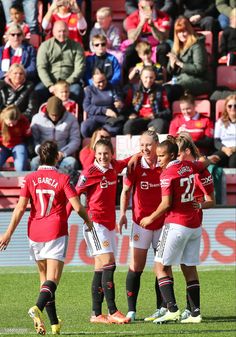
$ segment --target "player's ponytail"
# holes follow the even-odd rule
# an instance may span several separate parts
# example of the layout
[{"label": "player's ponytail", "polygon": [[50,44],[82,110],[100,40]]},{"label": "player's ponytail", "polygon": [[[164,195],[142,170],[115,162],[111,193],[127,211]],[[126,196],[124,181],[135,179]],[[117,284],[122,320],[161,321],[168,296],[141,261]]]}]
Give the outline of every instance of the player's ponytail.
[{"label": "player's ponytail", "polygon": [[179,150],[179,152],[183,152],[187,149],[189,149],[191,153],[192,156],[196,159],[197,159],[201,156],[199,151],[195,144],[194,143],[189,133],[185,132],[181,132],[176,138],[176,142],[178,146]]}]

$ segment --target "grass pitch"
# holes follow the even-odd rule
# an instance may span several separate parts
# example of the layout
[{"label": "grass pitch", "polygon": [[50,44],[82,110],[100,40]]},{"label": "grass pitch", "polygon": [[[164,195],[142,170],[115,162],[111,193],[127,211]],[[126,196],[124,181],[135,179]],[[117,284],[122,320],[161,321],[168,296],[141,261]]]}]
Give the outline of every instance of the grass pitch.
[{"label": "grass pitch", "polygon": [[[201,287],[201,310],[204,321],[200,324],[184,324],[173,323],[158,325],[147,322],[143,322],[143,318],[152,313],[155,309],[154,278],[152,271],[146,270],[142,276],[137,312],[137,322],[126,325],[97,325],[89,323],[91,305],[90,286],[93,274],[91,268],[71,267],[66,267],[56,294],[58,316],[63,320],[62,335],[69,336],[85,336],[90,337],[109,336],[113,337],[126,336],[140,337],[144,336],[177,337],[181,335],[195,337],[199,336],[234,337],[236,333],[236,289],[235,268],[229,267],[220,269],[212,268],[199,268]],[[38,275],[35,268],[0,268],[0,335],[9,336],[35,336],[33,325],[27,314],[28,308],[35,304],[39,289]],[[122,312],[127,313],[127,308],[125,289],[126,269],[119,267],[115,274],[117,306]],[[176,299],[181,310],[185,309],[185,286],[183,277],[180,271],[174,271]],[[47,334],[51,334],[49,322],[46,318]],[[106,313],[106,303],[104,302],[104,313]]]}]

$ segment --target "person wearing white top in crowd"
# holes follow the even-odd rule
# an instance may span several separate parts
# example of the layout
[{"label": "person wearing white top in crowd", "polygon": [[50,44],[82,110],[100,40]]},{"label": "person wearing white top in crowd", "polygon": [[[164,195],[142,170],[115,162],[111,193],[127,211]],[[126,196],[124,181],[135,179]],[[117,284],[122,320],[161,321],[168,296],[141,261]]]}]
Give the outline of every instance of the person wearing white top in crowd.
[{"label": "person wearing white top in crowd", "polygon": [[231,168],[236,168],[236,95],[229,95],[225,100],[224,109],[221,118],[217,120],[215,126],[214,139],[215,147],[218,151],[215,154],[219,156],[220,158],[218,165]]}]

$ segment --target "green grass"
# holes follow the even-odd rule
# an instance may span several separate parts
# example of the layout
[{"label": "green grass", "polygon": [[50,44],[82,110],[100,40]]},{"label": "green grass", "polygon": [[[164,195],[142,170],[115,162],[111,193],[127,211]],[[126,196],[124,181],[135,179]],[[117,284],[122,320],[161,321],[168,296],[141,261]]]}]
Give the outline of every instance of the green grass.
[{"label": "green grass", "polygon": [[[138,303],[137,319],[135,323],[127,325],[94,325],[89,323],[91,302],[90,293],[90,285],[92,277],[92,270],[87,268],[66,267],[56,294],[58,313],[64,322],[62,331],[62,335],[95,337],[104,336],[133,336],[137,337],[148,336],[189,336],[193,337],[202,336],[233,337],[236,333],[236,324],[235,320],[236,310],[236,293],[235,271],[232,267],[223,269],[200,268],[201,294],[201,308],[203,319],[202,324],[192,325],[171,324],[159,325],[143,322],[143,318],[153,312],[155,308],[154,281],[154,275],[149,269],[142,274],[142,280]],[[27,314],[28,308],[35,304],[39,288],[38,277],[35,268],[1,268],[0,273],[0,335],[9,336],[35,336],[32,323]],[[126,314],[127,308],[125,290],[125,281],[126,273],[124,268],[118,268],[115,278],[117,304],[119,309]],[[185,287],[182,274],[178,270],[174,272],[177,302],[181,310],[185,308]],[[48,334],[50,334],[50,326],[47,319]],[[106,306],[104,302],[104,314],[106,311]]]}]

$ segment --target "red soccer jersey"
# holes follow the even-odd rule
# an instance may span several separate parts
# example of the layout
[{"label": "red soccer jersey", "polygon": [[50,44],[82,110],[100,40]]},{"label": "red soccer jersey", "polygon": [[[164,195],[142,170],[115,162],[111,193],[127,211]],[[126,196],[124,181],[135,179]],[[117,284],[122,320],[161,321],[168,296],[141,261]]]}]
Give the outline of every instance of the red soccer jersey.
[{"label": "red soccer jersey", "polygon": [[[161,194],[160,179],[161,169],[158,165],[153,169],[150,168],[144,158],[144,157],[139,158],[139,159],[135,169],[129,174],[125,177],[124,182],[127,186],[133,186],[132,205],[133,222],[140,224],[140,220],[144,217],[149,215],[156,210],[161,201]],[[160,229],[163,225],[164,221],[164,215],[155,220],[155,221],[145,228],[147,229],[152,230]]]},{"label": "red soccer jersey", "polygon": [[[64,17],[59,16],[57,13],[53,13],[51,18],[51,22],[52,28],[56,21],[61,21],[65,22],[68,28],[69,32],[69,38],[73,40],[82,44],[82,38],[78,30],[78,26],[77,28],[78,22],[78,18],[76,13],[68,13],[68,15]],[[47,29],[46,31],[50,38],[52,35],[51,29]]]},{"label": "red soccer jersey", "polygon": [[81,174],[76,189],[79,195],[86,193],[87,201],[88,213],[93,221],[103,225],[110,230],[114,230],[116,221],[115,212],[116,193],[117,183],[117,177],[120,172],[125,168],[130,158],[120,161],[113,160],[108,170],[104,168],[97,163],[92,164],[89,168],[84,170]]},{"label": "red soccer jersey", "polygon": [[75,189],[70,183],[70,179],[68,175],[60,173],[54,167],[46,166],[40,166],[38,170],[26,176],[20,192],[20,196],[30,198],[31,206],[31,210],[28,222],[28,237],[32,240],[38,242],[46,242],[68,234],[67,216],[66,209],[67,200],[77,195]]},{"label": "red soccer jersey", "polygon": [[[170,28],[170,20],[168,15],[164,12],[157,10],[156,11],[155,16],[153,20],[154,24],[157,28],[162,30],[167,32]],[[140,10],[137,10],[132,13],[126,18],[126,30],[128,31],[137,28],[140,22],[139,11]],[[151,28],[147,21],[143,26],[142,28],[142,32],[145,36],[145,34],[150,34],[151,32]]]},{"label": "red soccer jersey", "polygon": [[176,160],[169,163],[166,169],[162,172],[161,177],[161,187],[163,196],[172,195],[172,202],[171,209],[167,213],[165,220],[165,223],[174,223],[182,225],[186,227],[193,228],[199,227],[201,224],[201,220],[199,216],[198,210],[195,210],[192,203],[194,199],[195,182],[195,178],[194,174],[202,172],[204,170],[202,164],[197,162],[193,163],[189,161],[180,161]]},{"label": "red soccer jersey", "polygon": [[192,119],[186,120],[183,116],[182,114],[179,114],[171,121],[170,126],[169,133],[174,136],[175,136],[182,131],[186,131],[189,132],[194,142],[199,140],[206,136],[213,138],[214,130],[212,121],[207,117],[199,116],[199,118],[197,119]]},{"label": "red soccer jersey", "polygon": [[28,119],[23,115],[22,114],[16,124],[8,128],[9,135],[9,139],[5,140],[2,137],[1,131],[2,127],[2,123],[0,121],[0,144],[8,148],[12,148],[17,145],[22,144],[24,144],[26,140],[31,134],[30,123]]}]

